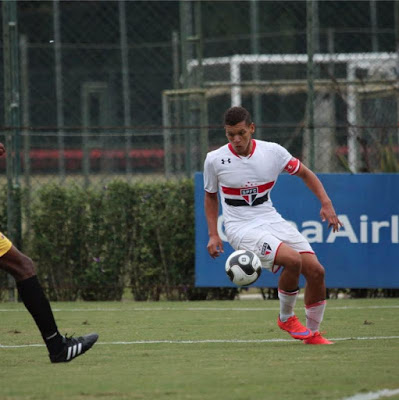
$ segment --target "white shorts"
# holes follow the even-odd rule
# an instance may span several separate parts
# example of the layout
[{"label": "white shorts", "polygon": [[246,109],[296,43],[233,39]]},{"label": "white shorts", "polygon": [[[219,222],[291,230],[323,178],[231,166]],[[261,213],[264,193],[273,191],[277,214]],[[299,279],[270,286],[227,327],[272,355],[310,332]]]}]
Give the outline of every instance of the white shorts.
[{"label": "white shorts", "polygon": [[[284,220],[282,221],[268,224],[264,224],[258,227],[252,229],[246,233],[244,235],[238,244],[236,250],[240,249],[244,249],[252,251],[260,258],[263,268],[275,273],[279,270],[280,266],[275,265],[275,259],[281,243],[284,243],[288,245],[293,249],[300,253],[315,253],[309,243],[301,233],[291,224]],[[238,242],[236,240],[231,240],[230,243]]]}]

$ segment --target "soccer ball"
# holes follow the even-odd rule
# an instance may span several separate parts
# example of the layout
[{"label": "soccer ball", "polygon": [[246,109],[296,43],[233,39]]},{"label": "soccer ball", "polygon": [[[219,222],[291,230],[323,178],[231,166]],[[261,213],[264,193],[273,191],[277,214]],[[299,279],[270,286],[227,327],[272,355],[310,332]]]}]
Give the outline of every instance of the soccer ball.
[{"label": "soccer ball", "polygon": [[260,276],[262,271],[261,262],[259,258],[256,254],[251,251],[247,250],[237,250],[232,253],[228,258],[225,264],[225,269],[227,274],[232,282],[239,286],[246,286],[251,284],[255,282]]}]

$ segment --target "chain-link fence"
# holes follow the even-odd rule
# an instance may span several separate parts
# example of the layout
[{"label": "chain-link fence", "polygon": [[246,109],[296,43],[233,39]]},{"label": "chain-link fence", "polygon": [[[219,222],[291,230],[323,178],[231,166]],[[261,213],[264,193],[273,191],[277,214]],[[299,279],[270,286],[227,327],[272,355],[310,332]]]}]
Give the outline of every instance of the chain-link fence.
[{"label": "chain-link fence", "polygon": [[[250,110],[257,126],[256,137],[278,142],[319,172],[335,172],[398,171],[398,78],[399,6],[395,1],[197,1],[9,1],[2,1],[2,47],[0,69],[0,93],[0,132],[11,154],[7,161],[9,173],[19,174],[19,183],[33,193],[44,182],[76,182],[82,185],[102,185],[116,177],[137,180],[189,175],[201,169],[205,152],[226,142],[221,122],[224,110],[232,105],[242,104]],[[7,162],[0,158],[0,170],[5,171]]]}]

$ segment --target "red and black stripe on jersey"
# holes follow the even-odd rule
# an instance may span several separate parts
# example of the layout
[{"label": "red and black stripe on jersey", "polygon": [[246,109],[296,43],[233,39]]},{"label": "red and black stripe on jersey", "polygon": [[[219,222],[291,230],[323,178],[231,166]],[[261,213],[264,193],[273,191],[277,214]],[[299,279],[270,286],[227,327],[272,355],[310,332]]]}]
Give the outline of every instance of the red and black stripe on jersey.
[{"label": "red and black stripe on jersey", "polygon": [[[233,188],[222,186],[222,191],[224,195],[224,199],[226,204],[233,206],[254,206],[265,203],[269,198],[268,192],[273,186],[275,182],[273,181],[264,184],[246,187]],[[226,197],[229,196],[240,196],[240,198],[236,197]]]}]

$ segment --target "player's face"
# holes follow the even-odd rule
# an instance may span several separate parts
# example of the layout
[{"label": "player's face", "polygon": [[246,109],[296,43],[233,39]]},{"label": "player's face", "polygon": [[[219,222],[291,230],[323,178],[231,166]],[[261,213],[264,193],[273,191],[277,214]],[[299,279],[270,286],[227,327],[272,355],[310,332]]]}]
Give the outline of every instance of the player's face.
[{"label": "player's face", "polygon": [[233,126],[229,125],[225,125],[226,136],[228,140],[237,154],[243,156],[247,156],[251,153],[252,149],[252,136],[254,132],[255,128],[254,123],[247,125],[245,121],[243,121]]}]

